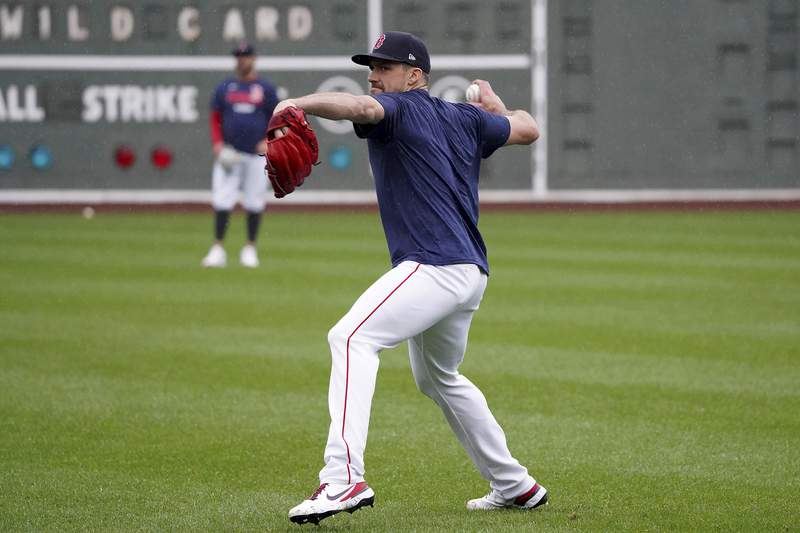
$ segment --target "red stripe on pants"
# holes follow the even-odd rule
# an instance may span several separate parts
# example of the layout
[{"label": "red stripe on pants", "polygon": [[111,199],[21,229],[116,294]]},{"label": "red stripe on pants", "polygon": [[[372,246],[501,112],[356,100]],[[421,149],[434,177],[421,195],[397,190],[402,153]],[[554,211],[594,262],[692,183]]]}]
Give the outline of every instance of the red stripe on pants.
[{"label": "red stripe on pants", "polygon": [[402,281],[371,311],[367,317],[363,319],[348,337],[346,347],[346,377],[344,403],[342,422],[342,431],[341,435],[346,447],[347,455],[348,484],[351,484],[350,459],[350,454],[349,445],[345,437],[345,426],[347,406],[347,401],[349,381],[349,351],[350,341],[353,336],[360,328],[387,300],[420,268],[421,264],[417,264],[416,268]]}]

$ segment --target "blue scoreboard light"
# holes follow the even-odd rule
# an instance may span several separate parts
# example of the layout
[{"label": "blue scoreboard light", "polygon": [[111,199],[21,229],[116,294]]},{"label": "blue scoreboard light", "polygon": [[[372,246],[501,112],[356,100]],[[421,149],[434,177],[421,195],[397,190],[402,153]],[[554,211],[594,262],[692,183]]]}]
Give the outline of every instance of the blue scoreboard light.
[{"label": "blue scoreboard light", "polygon": [[0,145],[0,170],[8,170],[12,168],[14,164],[16,157],[15,153],[12,147],[8,145]]}]

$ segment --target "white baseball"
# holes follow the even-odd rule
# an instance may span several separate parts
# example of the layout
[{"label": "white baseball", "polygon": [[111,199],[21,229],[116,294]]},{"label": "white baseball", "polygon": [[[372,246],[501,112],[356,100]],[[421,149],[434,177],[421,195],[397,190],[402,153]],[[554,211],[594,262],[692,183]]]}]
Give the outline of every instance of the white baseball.
[{"label": "white baseball", "polygon": [[466,100],[469,102],[480,102],[480,87],[476,84],[471,84],[466,90]]}]

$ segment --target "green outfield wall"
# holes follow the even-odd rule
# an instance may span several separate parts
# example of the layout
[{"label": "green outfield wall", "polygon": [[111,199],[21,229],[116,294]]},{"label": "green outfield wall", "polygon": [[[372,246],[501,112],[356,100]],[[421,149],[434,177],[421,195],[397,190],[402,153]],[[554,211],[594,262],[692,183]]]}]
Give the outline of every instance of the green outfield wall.
[{"label": "green outfield wall", "polygon": [[[565,0],[462,0],[196,1],[74,1],[23,0],[0,3],[0,191],[75,190],[192,191],[208,189],[211,163],[208,117],[210,92],[234,67],[229,50],[242,39],[253,43],[259,54],[258,71],[276,84],[284,98],[326,89],[366,93],[366,70],[348,61],[351,54],[369,49],[383,28],[418,33],[428,43],[433,65],[431,93],[452,100],[461,100],[471,78],[489,79],[509,107],[531,109],[543,127],[543,139],[532,147],[514,147],[485,162],[481,189],[531,198],[560,192],[697,190],[794,191],[800,188],[800,0]],[[372,187],[364,143],[355,137],[348,123],[313,120],[320,139],[322,163],[302,191],[368,191]],[[118,153],[122,148],[135,158],[130,166],[119,165]]]}]

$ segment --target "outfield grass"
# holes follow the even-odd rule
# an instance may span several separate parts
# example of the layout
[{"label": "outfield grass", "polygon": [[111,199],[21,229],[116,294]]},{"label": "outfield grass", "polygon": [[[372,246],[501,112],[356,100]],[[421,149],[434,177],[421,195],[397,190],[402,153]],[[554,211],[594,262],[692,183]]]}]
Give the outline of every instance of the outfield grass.
[{"label": "outfield grass", "polygon": [[[324,520],[319,531],[798,531],[800,521],[800,212],[736,212],[732,213],[485,214],[482,223],[493,271],[483,304],[475,319],[463,372],[481,387],[506,433],[513,452],[551,492],[551,505],[538,512],[467,513],[463,502],[488,490],[433,403],[416,391],[404,347],[383,353],[366,459],[368,480],[376,492],[376,507]],[[265,219],[261,269],[245,270],[234,262],[243,239],[241,215],[235,217],[228,248],[234,264],[225,270],[202,270],[198,264],[210,241],[210,215],[100,215],[89,221],[77,215],[2,215],[0,234],[0,531],[298,531],[285,512],[316,488],[327,425],[328,330],[368,284],[388,268],[379,220],[375,214],[274,214]]]}]

